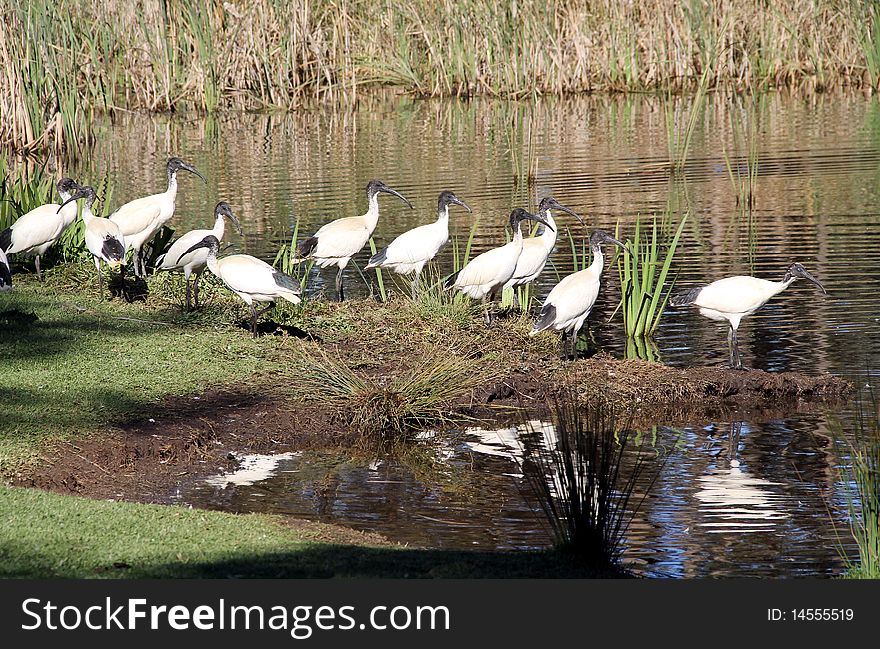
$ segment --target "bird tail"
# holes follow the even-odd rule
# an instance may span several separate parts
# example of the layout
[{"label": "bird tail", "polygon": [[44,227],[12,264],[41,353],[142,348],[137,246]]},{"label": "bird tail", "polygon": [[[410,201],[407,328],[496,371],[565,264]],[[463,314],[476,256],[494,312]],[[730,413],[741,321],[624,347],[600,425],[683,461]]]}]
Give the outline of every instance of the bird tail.
[{"label": "bird tail", "polygon": [[282,272],[276,270],[273,273],[273,278],[277,286],[286,290],[298,296],[301,292],[300,282],[292,277]]},{"label": "bird tail", "polygon": [[318,243],[318,238],[313,236],[303,240],[297,245],[296,249],[298,257],[292,260],[293,263],[300,263],[310,256],[314,251]]},{"label": "bird tail", "polygon": [[545,304],[541,310],[534,324],[533,329],[530,333],[530,335],[534,335],[552,326],[556,318],[556,307],[552,304]]},{"label": "bird tail", "polygon": [[5,252],[11,247],[12,243],[11,239],[12,235],[12,228],[10,227],[0,232],[0,250]]},{"label": "bird tail", "polygon": [[387,258],[387,252],[388,248],[386,247],[381,250],[371,257],[365,270],[378,267],[382,265]]},{"label": "bird tail", "polygon": [[461,271],[458,271],[449,276],[444,282],[443,286],[445,290],[449,290],[454,286],[457,279]]},{"label": "bird tail", "polygon": [[696,287],[682,293],[680,293],[670,298],[669,304],[676,307],[681,306],[685,306],[693,304],[697,299],[703,287]]},{"label": "bird tail", "polygon": [[158,272],[158,270],[162,270],[162,265],[166,256],[167,253],[164,253],[158,257],[155,262],[155,268]]}]

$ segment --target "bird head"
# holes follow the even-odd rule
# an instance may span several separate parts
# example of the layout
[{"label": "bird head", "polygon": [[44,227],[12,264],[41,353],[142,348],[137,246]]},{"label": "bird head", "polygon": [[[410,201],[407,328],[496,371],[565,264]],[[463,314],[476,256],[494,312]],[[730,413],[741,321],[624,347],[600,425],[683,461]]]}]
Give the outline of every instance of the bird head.
[{"label": "bird head", "polygon": [[169,178],[181,169],[189,172],[201,178],[205,184],[207,184],[207,180],[201,173],[188,163],[177,157],[171,157],[167,163],[167,171]]},{"label": "bird head", "polygon": [[454,204],[464,207],[468,212],[472,212],[471,208],[460,199],[451,191],[444,191],[439,195],[438,202],[438,211],[442,212],[449,204]]},{"label": "bird head", "polygon": [[65,195],[70,196],[80,187],[75,181],[68,177],[64,177],[59,180],[56,186],[59,193],[63,196]]},{"label": "bird head", "polygon": [[546,197],[541,200],[537,211],[540,213],[548,212],[553,209],[561,211],[573,216],[583,225],[585,224],[581,217],[571,209],[561,204],[551,197]]},{"label": "bird head", "polygon": [[385,183],[379,180],[371,180],[368,184],[366,189],[368,200],[372,200],[378,193],[388,193],[396,196],[406,203],[412,210],[413,207],[411,202],[398,192],[385,184]]},{"label": "bird head", "polygon": [[542,224],[552,230],[554,229],[549,223],[539,216],[530,213],[524,209],[520,208],[516,208],[510,213],[509,220],[510,226],[513,232],[515,232],[523,220],[531,220]]},{"label": "bird head", "polygon": [[86,205],[91,206],[96,199],[96,192],[91,186],[77,186],[76,192],[72,195],[59,206],[57,212],[60,213],[62,208],[69,203],[82,198],[86,199]]},{"label": "bird head", "polygon": [[237,231],[239,235],[243,234],[240,222],[233,212],[228,203],[220,201],[215,208],[215,218],[220,218],[227,217]]},{"label": "bird head", "polygon": [[209,252],[215,255],[219,254],[220,242],[214,235],[208,235],[199,242],[195,244],[180,256],[182,257],[201,248],[207,248]]},{"label": "bird head", "polygon": [[590,241],[592,246],[598,247],[605,243],[612,243],[623,249],[626,253],[630,253],[629,249],[625,244],[611,236],[603,230],[598,229],[593,232]]},{"label": "bird head", "polygon": [[797,262],[793,262],[788,268],[783,281],[786,282],[798,278],[802,278],[811,282],[820,288],[823,293],[827,295],[827,292],[824,287],[812,274],[807,271],[803,265]]}]

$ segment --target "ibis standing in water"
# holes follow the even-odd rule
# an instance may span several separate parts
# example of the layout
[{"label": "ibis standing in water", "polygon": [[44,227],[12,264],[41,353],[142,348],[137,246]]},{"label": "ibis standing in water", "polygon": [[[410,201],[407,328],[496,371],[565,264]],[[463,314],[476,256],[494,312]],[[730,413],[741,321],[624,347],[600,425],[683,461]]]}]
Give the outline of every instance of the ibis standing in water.
[{"label": "ibis standing in water", "polygon": [[443,246],[447,243],[449,236],[449,206],[453,204],[461,206],[469,212],[473,210],[451,191],[443,191],[438,197],[438,217],[436,221],[407,231],[395,238],[388,246],[377,253],[370,259],[366,269],[377,268],[387,268],[399,274],[413,274],[412,292],[414,297],[419,276],[425,264],[432,260]]},{"label": "ibis standing in water", "polygon": [[781,282],[775,282],[750,276],[736,276],[720,279],[702,287],[697,287],[671,298],[669,303],[673,306],[697,306],[702,315],[713,320],[725,321],[729,324],[728,339],[730,364],[733,369],[743,369],[738,346],[737,331],[742,319],[758,310],[770,299],[784,290],[798,278],[806,279],[820,288],[825,295],[825,290],[821,283],[799,263],[794,262],[788,268]]},{"label": "ibis standing in water", "polygon": [[509,222],[513,235],[512,240],[503,246],[491,249],[477,256],[448,281],[447,285],[456,288],[473,299],[479,299],[483,302],[486,324],[491,326],[494,316],[489,305],[501,292],[503,287],[512,277],[516,268],[518,259],[523,249],[523,235],[520,223],[525,220],[531,220],[542,224],[548,228],[552,227],[544,219],[517,207],[510,213]]},{"label": "ibis standing in water", "polygon": [[76,201],[81,198],[86,199],[82,211],[82,217],[85,224],[85,239],[86,247],[93,256],[98,275],[99,296],[103,296],[103,284],[100,264],[102,260],[112,269],[121,267],[124,273],[125,254],[126,250],[124,237],[119,228],[115,223],[106,218],[95,216],[92,211],[92,206],[96,198],[96,194],[93,188],[88,186],[82,186],[59,207],[59,212],[68,204]]},{"label": "ibis standing in water", "polygon": [[177,174],[180,169],[185,170],[198,176],[207,184],[205,177],[193,167],[179,158],[173,157],[168,160],[166,167],[167,175],[167,188],[165,192],[136,199],[123,205],[110,215],[109,219],[117,224],[125,239],[127,247],[133,250],[133,263],[136,276],[146,277],[146,269],[141,252],[143,245],[166,223],[171,219],[174,213],[178,185]]},{"label": "ibis standing in water", "polygon": [[199,280],[207,262],[209,252],[207,248],[200,248],[192,252],[186,253],[192,246],[202,241],[209,235],[214,236],[218,241],[222,241],[225,229],[224,224],[228,218],[240,236],[242,232],[240,223],[226,202],[219,202],[214,209],[215,223],[213,230],[202,229],[189,231],[174,242],[166,253],[157,259],[156,270],[182,270],[185,276],[186,288],[186,306],[188,310],[192,309],[190,278],[191,274],[196,273],[192,288],[195,307],[198,308]]},{"label": "ibis standing in water", "polygon": [[562,279],[549,293],[530,333],[531,336],[548,329],[562,332],[560,346],[562,358],[575,359],[578,333],[589,315],[596,301],[600,287],[601,274],[604,267],[603,244],[612,243],[629,252],[625,245],[602,230],[595,230],[590,239],[590,246],[593,259],[591,265],[585,269],[571,274]]},{"label": "ibis standing in water", "polygon": [[361,250],[370,238],[378,223],[379,214],[378,193],[394,194],[412,208],[411,202],[395,190],[378,180],[373,180],[368,183],[366,190],[369,208],[365,215],[340,218],[324,225],[312,236],[301,241],[296,248],[301,262],[311,257],[320,268],[336,265],[338,269],[336,280],[337,297],[340,302],[344,299],[343,276],[344,270],[352,257]]},{"label": "ibis standing in water", "polygon": [[[0,249],[8,254],[17,254],[34,255],[37,277],[41,280],[40,258],[52,245],[58,241],[65,230],[77,218],[77,204],[67,205],[59,211],[59,204],[51,203],[37,207],[23,215],[8,228],[0,233]],[[70,178],[62,178],[56,185],[64,204],[77,189],[78,185]]]},{"label": "ibis standing in water", "polygon": [[11,267],[5,254],[0,247],[0,292],[10,290],[12,287],[12,280]]},{"label": "ibis standing in water", "polygon": [[[506,289],[528,284],[538,277],[543,270],[557,240],[557,227],[551,213],[553,209],[562,211],[573,216],[583,225],[584,223],[580,216],[551,197],[545,197],[539,204],[537,213],[542,216],[550,227],[545,227],[540,235],[524,239],[522,251],[520,255],[513,276],[502,288]],[[513,292],[514,306],[518,306],[516,290]]]},{"label": "ibis standing in water", "polygon": [[[218,259],[220,242],[213,234],[209,234],[184,252],[184,256],[194,253],[201,249],[207,249],[207,267],[216,276],[232,291],[238,295],[249,307],[251,312],[251,330],[254,338],[257,334],[257,318],[269,309],[277,298],[281,298],[295,304],[301,301],[301,291],[299,282],[292,277],[276,269],[264,261],[246,254],[235,254]],[[253,302],[270,302],[268,306],[258,312]]]}]

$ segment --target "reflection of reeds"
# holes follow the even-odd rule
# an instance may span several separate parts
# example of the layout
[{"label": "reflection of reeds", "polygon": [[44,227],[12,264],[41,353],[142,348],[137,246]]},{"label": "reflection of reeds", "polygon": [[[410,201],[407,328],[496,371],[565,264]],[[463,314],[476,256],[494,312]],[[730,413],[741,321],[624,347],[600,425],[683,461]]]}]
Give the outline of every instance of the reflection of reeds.
[{"label": "reflection of reeds", "polygon": [[654,0],[625,6],[613,0],[517,3],[515,10],[501,10],[491,0],[447,0],[407,3],[276,2],[272,0],[233,3],[222,0],[149,0],[121,5],[109,0],[0,0],[0,99],[4,114],[0,140],[23,149],[74,147],[87,140],[92,111],[124,109],[167,110],[233,108],[290,108],[312,99],[352,102],[365,86],[398,85],[418,95],[537,97],[541,95],[606,90],[659,90],[676,92],[729,85],[749,89],[784,86],[809,89],[876,84],[878,76],[878,14],[873,4],[857,2],[844,12],[834,0],[796,0],[786,3],[670,3]]},{"label": "reflection of reeds", "polygon": [[646,467],[646,456],[641,454],[637,443],[630,443],[630,433],[619,430],[613,411],[602,409],[587,409],[579,405],[575,394],[565,394],[549,401],[556,439],[549,449],[539,445],[524,444],[522,467],[526,480],[537,498],[548,522],[557,548],[573,554],[591,566],[610,567],[618,565],[623,551],[626,531],[641,502],[630,505],[638,481]]}]

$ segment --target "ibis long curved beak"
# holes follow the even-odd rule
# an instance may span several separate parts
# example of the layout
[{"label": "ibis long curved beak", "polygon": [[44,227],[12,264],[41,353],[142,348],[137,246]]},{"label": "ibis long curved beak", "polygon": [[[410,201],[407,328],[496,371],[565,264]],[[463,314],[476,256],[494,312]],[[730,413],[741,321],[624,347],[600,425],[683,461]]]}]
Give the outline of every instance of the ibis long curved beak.
[{"label": "ibis long curved beak", "polygon": [[86,195],[81,188],[69,198],[61,203],[56,213],[60,213],[64,206],[71,202],[75,201],[81,198],[85,198]]},{"label": "ibis long curved beak", "polygon": [[463,201],[457,197],[454,196],[448,200],[452,203],[456,204],[466,209],[467,211],[472,213],[472,209]]},{"label": "ibis long curved beak", "polygon": [[574,211],[561,204],[557,202],[554,202],[553,208],[557,209],[570,215],[576,218],[582,225],[586,225],[582,218]]},{"label": "ibis long curved beak", "polygon": [[804,269],[801,272],[801,276],[814,284],[822,290],[823,294],[827,295],[827,292],[823,285],[810,273]]},{"label": "ibis long curved beak", "polygon": [[552,231],[556,230],[545,220],[541,217],[537,215],[532,214],[528,214],[528,216],[525,216],[526,219],[535,221],[542,224],[546,227]]},{"label": "ibis long curved beak", "polygon": [[401,194],[395,190],[385,185],[378,190],[379,191],[391,194],[396,196],[406,203],[413,210],[413,206],[410,201]]},{"label": "ibis long curved beak", "polygon": [[199,171],[192,166],[185,162],[180,162],[180,168],[186,170],[202,179],[205,184],[207,184],[207,180]]},{"label": "ibis long curved beak", "polygon": [[244,235],[243,234],[242,228],[239,220],[230,210],[229,218],[234,227],[240,236]]}]

